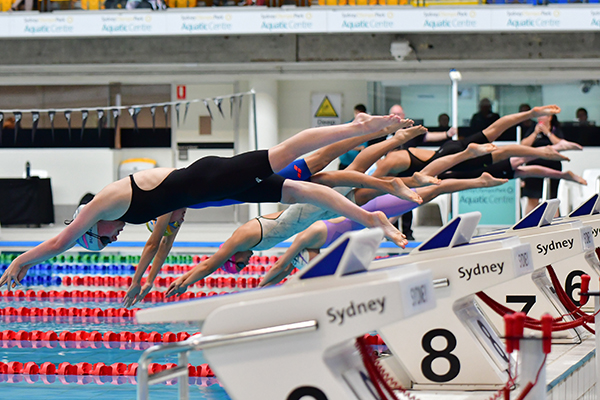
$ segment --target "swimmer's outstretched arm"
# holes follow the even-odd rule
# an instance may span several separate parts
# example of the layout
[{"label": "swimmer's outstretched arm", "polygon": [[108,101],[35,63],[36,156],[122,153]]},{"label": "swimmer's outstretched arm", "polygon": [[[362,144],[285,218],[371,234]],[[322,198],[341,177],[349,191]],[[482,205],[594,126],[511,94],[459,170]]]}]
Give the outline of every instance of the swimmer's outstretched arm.
[{"label": "swimmer's outstretched arm", "polygon": [[276,284],[286,277],[294,268],[290,267],[292,259],[304,249],[309,248],[320,248],[324,245],[327,238],[327,227],[323,221],[317,221],[304,231],[298,234],[292,244],[273,266],[265,276],[259,285],[260,287],[273,285]]},{"label": "swimmer's outstretched arm", "polygon": [[[62,253],[75,245],[75,241],[87,231],[105,215],[105,207],[99,206],[99,201],[95,198],[87,206],[83,208],[75,220],[74,220],[59,234],[17,257],[0,278],[0,286],[7,284],[9,289],[15,287],[24,277],[30,267]],[[91,205],[95,202],[95,207]]]},{"label": "swimmer's outstretched arm", "polygon": [[206,260],[196,265],[189,271],[174,281],[169,287],[165,293],[167,297],[184,293],[189,286],[211,274],[219,268],[237,252],[249,250],[260,241],[260,228],[257,224],[256,220],[252,220],[237,229],[229,239],[219,248],[215,254]]},{"label": "swimmer's outstretched arm", "polygon": [[[170,236],[164,236],[172,216],[173,212],[158,217],[152,233],[145,245],[130,286],[123,300],[123,306],[129,307],[142,300],[150,292],[153,287],[153,283],[165,261],[170,251],[181,226],[180,224]],[[152,262],[148,276],[144,285],[141,285],[142,276]]]},{"label": "swimmer's outstretched arm", "polygon": [[458,133],[457,129],[453,127],[452,127],[447,130],[448,131],[434,132],[429,132],[429,131],[425,134],[424,141],[425,142],[437,142],[446,140],[451,138]]}]

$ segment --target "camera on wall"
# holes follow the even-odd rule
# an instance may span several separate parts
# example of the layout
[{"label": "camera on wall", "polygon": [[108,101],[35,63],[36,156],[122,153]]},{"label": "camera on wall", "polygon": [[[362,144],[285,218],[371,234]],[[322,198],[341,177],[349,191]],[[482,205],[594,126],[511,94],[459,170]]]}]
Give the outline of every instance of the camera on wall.
[{"label": "camera on wall", "polygon": [[593,86],[600,84],[598,80],[584,80],[582,81],[581,82],[581,91],[585,94],[589,93]]},{"label": "camera on wall", "polygon": [[390,52],[394,59],[398,61],[403,61],[405,57],[409,55],[412,51],[412,48],[408,40],[403,40],[399,41],[391,42]]}]

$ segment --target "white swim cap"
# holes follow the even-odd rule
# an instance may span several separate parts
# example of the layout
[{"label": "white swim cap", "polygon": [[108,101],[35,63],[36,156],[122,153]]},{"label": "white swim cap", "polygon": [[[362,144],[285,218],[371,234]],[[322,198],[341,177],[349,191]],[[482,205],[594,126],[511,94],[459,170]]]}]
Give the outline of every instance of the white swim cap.
[{"label": "white swim cap", "polygon": [[[76,240],[76,243],[88,250],[93,251],[99,251],[106,247],[101,241],[98,232],[98,226],[96,222],[83,236]],[[73,215],[74,220],[85,204],[81,204],[77,209]]]}]

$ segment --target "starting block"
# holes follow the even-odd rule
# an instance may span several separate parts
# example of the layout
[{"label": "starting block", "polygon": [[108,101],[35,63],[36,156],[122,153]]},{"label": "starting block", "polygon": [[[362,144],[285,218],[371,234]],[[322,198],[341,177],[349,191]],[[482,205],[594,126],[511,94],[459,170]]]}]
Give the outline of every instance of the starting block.
[{"label": "starting block", "polygon": [[469,243],[482,214],[477,212],[457,216],[428,240],[408,255],[374,261],[369,267],[370,270],[392,271],[415,267],[420,270],[431,270],[436,287],[437,308],[415,316],[409,321],[401,321],[380,328],[379,332],[394,356],[385,360],[386,367],[405,388],[435,390],[483,390],[499,388],[507,382],[509,357],[497,332],[473,299],[476,293],[503,283],[509,283],[534,271],[530,244],[521,243],[517,237],[512,237],[477,243]]},{"label": "starting block", "polygon": [[[147,350],[140,359],[138,371],[138,399],[148,399],[148,385],[179,377],[180,398],[187,398],[187,353],[203,349],[203,354],[232,399],[282,399],[375,400],[380,399],[355,348],[355,338],[434,308],[435,302],[431,273],[417,268],[367,270],[368,265],[374,257],[383,236],[379,229],[345,234],[286,284],[273,288],[250,290],[239,293],[190,301],[139,311],[136,316],[138,323],[156,323],[184,321],[202,324],[202,334],[194,336],[183,342],[156,346]],[[175,353],[180,355],[178,367],[148,376],[148,365],[154,357]]]},{"label": "starting block", "polygon": [[[585,252],[563,261],[553,264],[554,269],[558,278],[563,284],[566,294],[576,306],[580,306],[578,292],[581,285],[581,276],[585,274],[589,275],[596,282],[600,277],[600,263],[595,252]],[[600,231],[600,196],[595,194],[573,211],[568,217],[555,220],[557,222],[581,221],[585,226],[589,226],[591,229],[595,249],[600,248],[600,236],[598,235]]]},{"label": "starting block", "polygon": [[[555,318],[568,313],[556,294],[555,288],[548,277],[545,267],[570,258],[583,255],[585,259],[595,258],[593,242],[592,229],[578,220],[571,219],[552,223],[554,216],[559,205],[559,200],[553,199],[542,203],[510,229],[503,231],[497,231],[473,238],[472,243],[516,236],[524,243],[530,243],[532,250],[532,262],[535,270],[531,275],[523,276],[510,282],[487,289],[485,293],[493,299],[509,308],[520,307],[515,311],[522,311],[535,318],[540,318],[542,314],[549,313]],[[554,342],[571,343],[581,343],[581,337],[585,334],[582,327],[565,331],[552,332]],[[481,304],[498,330],[504,327],[503,319],[484,304]]]}]

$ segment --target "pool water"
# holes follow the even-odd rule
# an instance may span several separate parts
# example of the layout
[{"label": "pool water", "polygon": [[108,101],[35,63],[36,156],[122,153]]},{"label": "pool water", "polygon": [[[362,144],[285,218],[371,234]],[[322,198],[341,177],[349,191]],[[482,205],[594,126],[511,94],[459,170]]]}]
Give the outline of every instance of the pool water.
[{"label": "pool water", "polygon": [[[76,400],[87,399],[120,400],[136,398],[136,376],[48,375],[0,374],[0,399],[47,399]],[[137,363],[143,351],[153,343],[115,342],[35,342],[11,340],[0,340],[0,362],[17,361],[23,363],[34,361],[38,366],[45,362],[50,362],[56,365],[66,361],[73,365],[81,362],[110,364],[117,363]],[[0,331],[53,331],[58,334],[62,331],[97,331],[103,334],[107,332],[157,332],[162,334],[166,332],[194,334],[200,330],[198,325],[182,323],[174,324],[136,324],[134,318],[106,317],[63,317],[0,315]],[[55,265],[51,268],[38,268],[32,270],[31,276],[23,290],[57,290],[93,290],[114,291],[126,289],[121,287],[98,287],[66,286],[61,283],[67,276],[73,278],[87,275],[125,277],[131,275],[131,267],[127,265],[104,268],[92,265],[75,269]],[[25,307],[30,308],[99,308],[103,310],[110,308],[123,308],[119,299],[62,299],[31,299],[0,296],[0,309]],[[216,377],[189,377],[190,399],[213,400],[230,399]],[[177,379],[150,387],[150,399],[173,399],[177,397]],[[189,363],[196,366],[207,363],[200,351],[189,355]],[[140,308],[154,307],[161,303],[140,302],[133,307]],[[176,356],[160,359],[154,361],[161,364],[177,362]],[[213,290],[193,288],[194,293],[209,292]],[[160,277],[175,276],[171,274],[161,273]],[[159,287],[154,290],[165,291],[166,287]]]}]

